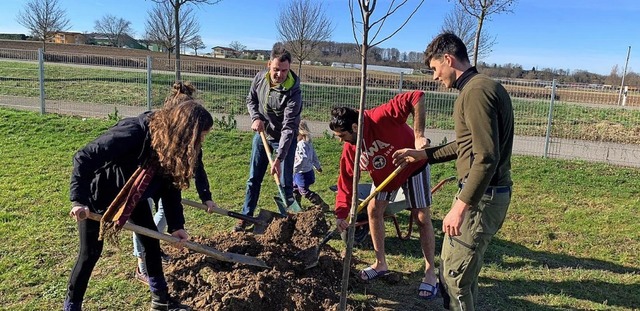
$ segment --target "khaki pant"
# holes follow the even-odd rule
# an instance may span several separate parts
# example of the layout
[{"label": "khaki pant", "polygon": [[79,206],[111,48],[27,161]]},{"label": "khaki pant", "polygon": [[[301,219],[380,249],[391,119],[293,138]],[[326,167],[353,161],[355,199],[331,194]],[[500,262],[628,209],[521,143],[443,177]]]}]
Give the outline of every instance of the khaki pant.
[{"label": "khaki pant", "polygon": [[461,227],[461,236],[453,237],[445,235],[442,248],[440,274],[441,284],[445,290],[443,294],[445,304],[449,299],[449,310],[455,310],[474,311],[478,298],[478,277],[483,264],[484,254],[491,239],[502,226],[511,198],[511,189],[490,187],[477,206],[472,206],[466,214]]}]

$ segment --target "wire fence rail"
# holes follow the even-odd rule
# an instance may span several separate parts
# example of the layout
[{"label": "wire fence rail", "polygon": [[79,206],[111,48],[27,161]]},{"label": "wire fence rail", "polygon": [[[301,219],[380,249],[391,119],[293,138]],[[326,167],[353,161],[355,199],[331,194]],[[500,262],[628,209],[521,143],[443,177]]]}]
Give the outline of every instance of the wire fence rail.
[{"label": "wire fence rail", "polygon": [[[174,60],[146,57],[127,57],[45,52],[40,51],[0,49],[0,106],[28,109],[49,113],[57,113],[96,117],[129,116],[160,107],[174,80]],[[640,166],[640,91],[626,88],[621,94],[619,88],[593,85],[564,85],[551,81],[498,79],[511,94],[514,106],[516,138],[514,145],[514,153],[552,157],[598,161],[627,166]],[[237,119],[240,127],[248,128],[248,119],[245,101],[252,79],[265,66],[256,64],[208,62],[204,57],[202,61],[182,61],[182,79],[193,83],[199,91],[198,96],[209,110],[217,116],[231,116]],[[370,71],[367,83],[367,108],[386,101],[399,92],[418,89],[427,91],[427,132],[435,143],[454,140],[452,110],[457,92],[445,89],[430,76],[418,74],[412,75]],[[309,120],[315,133],[328,133],[327,123],[332,106],[343,105],[357,108],[359,99],[360,71],[322,67],[303,67],[301,74],[303,97],[303,118]]]}]

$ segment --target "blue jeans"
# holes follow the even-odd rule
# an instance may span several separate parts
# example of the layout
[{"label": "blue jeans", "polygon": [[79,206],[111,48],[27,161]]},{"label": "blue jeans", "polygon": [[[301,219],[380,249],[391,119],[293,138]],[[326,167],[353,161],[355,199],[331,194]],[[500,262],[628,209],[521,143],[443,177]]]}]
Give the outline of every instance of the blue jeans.
[{"label": "blue jeans", "polygon": [[[167,224],[162,203],[162,200],[159,200],[156,213],[154,215],[154,222],[158,228],[158,232],[163,233],[165,231]],[[143,247],[139,237],[136,233],[133,233],[133,255],[139,258],[144,258],[145,252],[144,247]],[[153,200],[148,198],[150,207],[153,214]]]},{"label": "blue jeans", "polygon": [[[243,215],[253,216],[260,194],[261,185],[265,174],[269,168],[269,161],[260,136],[257,132],[252,140],[252,149],[250,163],[249,177],[246,184],[245,199],[242,210]],[[292,141],[285,159],[281,164],[281,171],[280,182],[288,201],[293,200],[293,169],[296,146],[296,142]],[[279,141],[275,141],[267,140],[272,151],[276,150],[279,145]]]}]

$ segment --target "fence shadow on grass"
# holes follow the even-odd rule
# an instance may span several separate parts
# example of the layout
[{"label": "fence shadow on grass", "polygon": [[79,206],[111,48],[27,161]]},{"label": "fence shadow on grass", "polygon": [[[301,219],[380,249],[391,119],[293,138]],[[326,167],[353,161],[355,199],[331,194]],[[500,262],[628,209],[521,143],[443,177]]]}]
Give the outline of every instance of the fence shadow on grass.
[{"label": "fence shadow on grass", "polygon": [[[606,306],[630,309],[640,307],[640,284],[622,284],[590,279],[563,281],[554,280],[498,279],[484,276],[480,278],[480,295],[479,310],[495,310],[508,309],[529,310],[558,310],[559,306],[549,306],[526,300],[522,297],[550,295],[588,301]],[[508,271],[526,268],[531,269],[551,270],[556,269],[572,269],[588,271],[599,271],[605,274],[622,274],[635,275],[640,274],[640,269],[595,259],[572,256],[532,250],[524,246],[494,237],[485,255],[485,265],[495,265],[501,270]],[[385,243],[387,255],[397,255],[422,260],[422,254],[415,227],[411,240],[401,240],[393,233],[388,233]],[[441,220],[434,220],[433,224],[436,232],[436,262],[439,266],[439,256],[443,240],[441,229],[442,224]],[[372,293],[383,299],[400,302],[394,290],[382,289],[378,291],[373,287]],[[404,275],[404,279],[417,284],[423,275],[421,270]],[[405,225],[405,231],[408,220],[406,215],[399,216],[400,223]],[[520,258],[516,261],[504,261],[503,258]],[[390,266],[393,270],[393,263],[389,262]],[[565,306],[570,309],[575,307]],[[415,289],[411,286],[409,290]]]}]

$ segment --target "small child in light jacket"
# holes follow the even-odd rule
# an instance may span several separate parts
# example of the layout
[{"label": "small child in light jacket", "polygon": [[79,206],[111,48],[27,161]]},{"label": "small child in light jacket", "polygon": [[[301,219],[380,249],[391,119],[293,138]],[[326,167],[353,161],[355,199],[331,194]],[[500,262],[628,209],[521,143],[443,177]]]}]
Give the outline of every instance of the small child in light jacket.
[{"label": "small child in light jacket", "polygon": [[329,205],[315,192],[310,190],[310,186],[315,183],[315,177],[314,168],[321,174],[322,168],[312,143],[310,131],[306,122],[302,120],[299,125],[299,132],[297,138],[298,139],[295,156],[294,165],[294,196],[299,203],[302,197],[304,197],[317,207],[322,209],[322,211],[329,211]]}]

